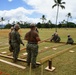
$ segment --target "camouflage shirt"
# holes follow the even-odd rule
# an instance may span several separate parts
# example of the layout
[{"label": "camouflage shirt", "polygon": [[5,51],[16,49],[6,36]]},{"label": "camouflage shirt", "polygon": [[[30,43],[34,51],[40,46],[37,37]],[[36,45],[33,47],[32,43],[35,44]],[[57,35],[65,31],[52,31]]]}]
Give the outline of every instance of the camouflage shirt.
[{"label": "camouflage shirt", "polygon": [[14,43],[23,44],[22,40],[21,40],[19,32],[18,32],[14,30],[11,32],[11,42]]}]

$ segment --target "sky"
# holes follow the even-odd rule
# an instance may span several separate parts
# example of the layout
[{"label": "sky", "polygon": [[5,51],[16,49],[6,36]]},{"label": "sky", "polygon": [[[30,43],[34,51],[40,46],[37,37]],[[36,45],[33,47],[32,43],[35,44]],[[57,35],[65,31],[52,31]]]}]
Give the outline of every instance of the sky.
[{"label": "sky", "polygon": [[[38,23],[38,22],[42,23],[42,20],[40,18],[43,16],[41,15],[45,15],[46,18],[46,22],[48,22],[48,20],[52,20],[50,21],[55,24],[56,22],[57,7],[54,7],[52,10],[52,6],[56,3],[54,3],[54,0],[0,0],[0,18],[3,17],[4,17],[5,21],[3,22],[4,24],[8,23],[8,19],[11,24],[13,21],[23,21],[33,23]],[[67,22],[67,16],[65,16],[69,13],[71,13],[72,17],[73,18],[69,18],[69,22],[72,22],[76,23],[76,9],[75,4],[76,6],[76,0],[71,1],[73,0],[62,0],[62,2],[66,2],[66,4],[64,4],[65,8],[66,9],[62,9],[59,7],[58,22],[56,23],[62,22],[60,21],[66,20]],[[1,21],[0,24],[2,23]]]}]

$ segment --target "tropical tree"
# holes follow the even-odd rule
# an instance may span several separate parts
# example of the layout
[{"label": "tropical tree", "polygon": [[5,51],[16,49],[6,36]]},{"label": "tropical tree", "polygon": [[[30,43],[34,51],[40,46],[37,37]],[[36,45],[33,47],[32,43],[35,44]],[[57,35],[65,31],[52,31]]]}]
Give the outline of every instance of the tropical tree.
[{"label": "tropical tree", "polygon": [[42,18],[39,19],[42,19],[42,24],[44,24],[46,19],[45,15],[42,15]]},{"label": "tropical tree", "polygon": [[3,21],[6,20],[2,17],[1,16],[0,21],[2,24],[3,26]]},{"label": "tropical tree", "polygon": [[72,18],[70,11],[67,15],[67,24],[68,26],[68,22],[69,18]]},{"label": "tropical tree", "polygon": [[2,25],[4,20],[5,20],[2,16],[0,22],[2,22]]},{"label": "tropical tree", "polygon": [[4,21],[4,19],[5,18],[1,17],[1,21]]},{"label": "tropical tree", "polygon": [[52,24],[51,20],[48,20],[48,24]]},{"label": "tropical tree", "polygon": [[64,20],[60,23],[65,24],[66,21]]},{"label": "tropical tree", "polygon": [[58,17],[59,7],[62,7],[60,8],[65,9],[65,6],[62,5],[66,3],[61,1],[63,0],[54,0],[55,4],[51,7],[54,8],[56,6],[57,6],[57,10],[56,21],[56,25],[55,26],[56,30],[55,30],[57,33],[57,23]]},{"label": "tropical tree", "polygon": [[47,20],[49,21],[47,22],[49,26],[49,29],[51,27],[52,28],[51,24],[52,26],[52,24],[51,20]]},{"label": "tropical tree", "polygon": [[13,27],[16,23],[14,20],[12,23]]},{"label": "tropical tree", "polygon": [[68,23],[68,19],[71,18],[72,18],[71,13],[68,13],[67,16],[67,21]]},{"label": "tropical tree", "polygon": [[8,25],[10,21],[11,20],[8,20]]}]

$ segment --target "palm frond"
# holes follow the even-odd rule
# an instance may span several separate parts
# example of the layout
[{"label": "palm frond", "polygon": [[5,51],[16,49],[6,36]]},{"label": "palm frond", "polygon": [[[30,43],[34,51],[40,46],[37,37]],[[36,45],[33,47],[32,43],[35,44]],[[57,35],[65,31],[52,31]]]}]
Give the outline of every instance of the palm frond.
[{"label": "palm frond", "polygon": [[66,4],[66,2],[62,2],[61,4]]},{"label": "palm frond", "polygon": [[55,3],[57,3],[57,0],[54,0]]},{"label": "palm frond", "polygon": [[51,7],[53,8],[58,5],[56,4],[55,4]]},{"label": "palm frond", "polygon": [[65,6],[61,5],[59,6],[63,9],[65,9]]}]

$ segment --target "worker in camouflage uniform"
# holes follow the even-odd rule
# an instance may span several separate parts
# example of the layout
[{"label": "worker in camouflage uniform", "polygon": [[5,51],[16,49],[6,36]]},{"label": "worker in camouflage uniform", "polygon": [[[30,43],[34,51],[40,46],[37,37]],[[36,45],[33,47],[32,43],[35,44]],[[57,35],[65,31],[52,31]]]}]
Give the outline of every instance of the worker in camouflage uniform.
[{"label": "worker in camouflage uniform", "polygon": [[38,54],[38,41],[40,41],[40,39],[37,31],[36,30],[35,25],[33,24],[31,24],[30,27],[31,30],[25,34],[25,35],[24,39],[28,41],[27,42],[26,49],[28,54],[27,57],[27,64],[29,67],[30,63],[32,64],[32,68],[36,68],[37,67],[36,62],[36,58]]},{"label": "worker in camouflage uniform", "polygon": [[11,27],[11,30],[9,34],[9,45],[11,42],[11,33],[14,29],[14,27]]},{"label": "worker in camouflage uniform", "polygon": [[53,42],[52,41],[56,43],[60,42],[61,39],[60,38],[58,34],[56,33],[55,32],[52,36],[51,40],[49,41]]},{"label": "worker in camouflage uniform", "polygon": [[56,33],[54,33],[51,38],[50,40],[51,42],[55,40],[55,37]]},{"label": "worker in camouflage uniform", "polygon": [[14,27],[11,27],[11,31],[9,33],[9,49],[11,53],[13,50],[11,43],[11,33],[14,29]]},{"label": "worker in camouflage uniform", "polygon": [[11,44],[13,48],[13,61],[16,62],[20,51],[20,44],[23,44],[24,46],[24,44],[21,39],[20,36],[19,32],[17,31],[21,28],[20,27],[17,23],[14,27],[14,29],[11,33]]},{"label": "worker in camouflage uniform", "polygon": [[54,40],[55,43],[61,42],[59,41],[61,40],[58,34],[56,32]]},{"label": "worker in camouflage uniform", "polygon": [[67,38],[68,36],[67,43],[68,44],[73,44],[74,42],[74,41],[68,33],[68,35]]}]

